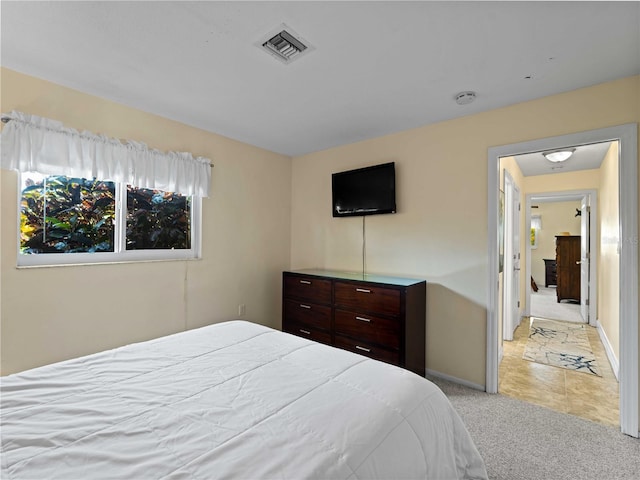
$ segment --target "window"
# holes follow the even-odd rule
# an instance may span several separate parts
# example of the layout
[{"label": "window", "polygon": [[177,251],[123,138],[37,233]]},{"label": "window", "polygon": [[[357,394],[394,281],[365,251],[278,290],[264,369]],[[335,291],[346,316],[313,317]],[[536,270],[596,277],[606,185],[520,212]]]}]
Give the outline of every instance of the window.
[{"label": "window", "polygon": [[532,215],[531,217],[530,240],[530,244],[532,249],[538,249],[538,240],[539,232],[542,227],[541,215]]},{"label": "window", "polygon": [[190,249],[191,244],[190,229],[190,198],[179,194],[134,187],[127,185],[126,245],[126,250]]},{"label": "window", "polygon": [[66,127],[59,121],[15,111],[3,116],[1,168],[20,172],[18,266],[95,263],[199,258],[201,248],[201,198],[210,196],[212,163],[208,159],[185,152],[163,152],[138,141],[122,140]]},{"label": "window", "polygon": [[160,190],[135,187],[122,183],[56,175],[46,176],[31,171],[20,174],[20,232],[18,265],[50,265],[195,258],[199,257],[199,216],[200,198]]}]

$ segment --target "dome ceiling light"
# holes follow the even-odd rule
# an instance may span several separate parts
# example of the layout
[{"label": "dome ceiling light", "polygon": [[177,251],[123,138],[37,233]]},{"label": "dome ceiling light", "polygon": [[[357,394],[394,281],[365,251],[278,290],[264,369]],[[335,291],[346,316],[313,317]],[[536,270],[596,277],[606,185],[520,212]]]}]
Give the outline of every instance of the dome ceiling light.
[{"label": "dome ceiling light", "polygon": [[548,160],[554,163],[563,162],[572,156],[576,149],[574,148],[566,148],[564,149],[556,150],[552,151],[542,152],[542,155]]}]

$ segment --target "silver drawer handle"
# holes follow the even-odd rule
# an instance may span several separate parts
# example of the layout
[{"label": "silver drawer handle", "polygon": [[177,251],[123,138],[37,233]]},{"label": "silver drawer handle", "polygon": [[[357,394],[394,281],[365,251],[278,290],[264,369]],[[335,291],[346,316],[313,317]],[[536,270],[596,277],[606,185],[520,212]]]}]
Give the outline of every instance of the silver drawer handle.
[{"label": "silver drawer handle", "polygon": [[300,332],[306,334],[306,335],[310,335],[311,333],[310,331],[302,329],[299,329]]},{"label": "silver drawer handle", "polygon": [[311,281],[302,280],[298,281],[302,284],[310,285],[311,283]]},{"label": "silver drawer handle", "polygon": [[309,309],[311,309],[311,306],[302,304],[298,305],[302,308]]},{"label": "silver drawer handle", "polygon": [[371,293],[371,290],[368,289],[356,288],[357,293],[358,292],[367,293]]},{"label": "silver drawer handle", "polygon": [[368,353],[370,353],[371,350],[367,348],[357,345],[354,347],[359,350],[364,351]]},{"label": "silver drawer handle", "polygon": [[358,316],[356,316],[355,319],[360,321],[367,322],[371,322],[371,320],[367,318]]}]

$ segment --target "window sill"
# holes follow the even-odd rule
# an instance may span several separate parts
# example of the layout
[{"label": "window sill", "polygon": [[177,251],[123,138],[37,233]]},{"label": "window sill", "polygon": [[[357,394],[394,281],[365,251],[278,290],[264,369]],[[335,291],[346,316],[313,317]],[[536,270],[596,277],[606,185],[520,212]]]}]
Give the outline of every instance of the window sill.
[{"label": "window sill", "polygon": [[96,262],[72,263],[67,263],[39,265],[16,265],[16,270],[23,270],[47,268],[70,267],[102,266],[116,265],[135,264],[161,263],[174,262],[181,262],[202,261],[201,257],[196,258],[181,258],[161,259],[123,260]]}]

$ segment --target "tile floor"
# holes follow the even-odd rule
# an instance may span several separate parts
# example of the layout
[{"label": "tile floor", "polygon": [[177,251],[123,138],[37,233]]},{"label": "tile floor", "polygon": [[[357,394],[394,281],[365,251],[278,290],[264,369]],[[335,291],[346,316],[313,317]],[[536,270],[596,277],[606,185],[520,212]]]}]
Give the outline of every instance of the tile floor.
[{"label": "tile floor", "polygon": [[499,393],[565,413],[571,414],[611,426],[619,426],[619,386],[606,356],[605,350],[594,327],[586,326],[588,337],[597,361],[602,377],[532,362],[522,359],[529,331],[529,319],[525,317],[514,333],[514,340],[503,342],[503,358],[499,368]]}]

